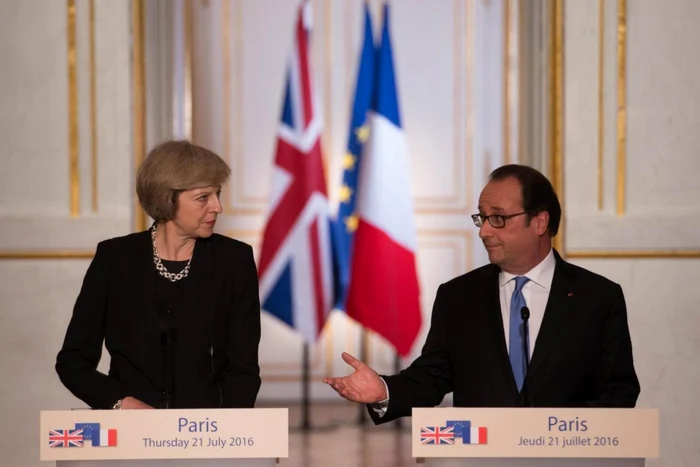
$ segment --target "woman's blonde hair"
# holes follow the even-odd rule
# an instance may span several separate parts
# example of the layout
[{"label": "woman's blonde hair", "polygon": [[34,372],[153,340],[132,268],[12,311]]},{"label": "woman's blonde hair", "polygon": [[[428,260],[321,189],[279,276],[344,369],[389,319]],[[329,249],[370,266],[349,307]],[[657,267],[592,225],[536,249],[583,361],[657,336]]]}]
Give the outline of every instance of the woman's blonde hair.
[{"label": "woman's blonde hair", "polygon": [[182,191],[211,186],[221,186],[230,178],[231,170],[224,160],[212,151],[186,141],[166,141],[152,149],[138,170],[136,182],[136,189],[139,202],[146,213],[157,222],[163,222],[176,218],[178,196]]}]

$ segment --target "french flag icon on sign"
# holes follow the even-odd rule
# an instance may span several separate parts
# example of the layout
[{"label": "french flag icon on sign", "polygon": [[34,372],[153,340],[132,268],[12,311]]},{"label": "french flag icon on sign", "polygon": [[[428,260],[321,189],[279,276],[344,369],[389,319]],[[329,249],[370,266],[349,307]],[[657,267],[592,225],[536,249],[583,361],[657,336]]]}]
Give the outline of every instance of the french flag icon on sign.
[{"label": "french flag icon on sign", "polygon": [[455,440],[461,438],[462,440],[462,444],[483,445],[487,444],[488,438],[488,431],[486,427],[474,426],[472,425],[471,421],[459,420],[461,421],[446,421],[446,427],[454,427],[454,434]]},{"label": "french flag icon on sign", "polygon": [[91,446],[96,447],[113,447],[117,446],[117,429],[101,429],[100,424],[98,423],[85,423],[83,424],[76,424],[76,429],[83,428],[83,438],[85,442],[91,441]]}]

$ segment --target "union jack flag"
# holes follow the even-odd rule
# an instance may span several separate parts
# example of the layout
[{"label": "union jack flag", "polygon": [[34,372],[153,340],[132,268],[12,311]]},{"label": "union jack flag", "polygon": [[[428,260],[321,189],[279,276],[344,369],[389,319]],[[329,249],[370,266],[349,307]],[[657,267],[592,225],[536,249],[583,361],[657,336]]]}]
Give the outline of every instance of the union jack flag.
[{"label": "union jack flag", "polygon": [[330,239],[330,218],[325,176],[320,145],[321,119],[313,85],[310,57],[311,6],[308,0],[304,0],[300,6],[294,32],[294,46],[288,61],[283,108],[277,138],[277,146],[274,167],[272,197],[263,237],[259,266],[261,307],[298,331],[307,342],[314,342],[320,333],[332,307],[332,261]]},{"label": "union jack flag", "polygon": [[66,430],[50,430],[49,435],[49,444],[50,448],[65,447],[83,447],[83,429],[72,430],[68,429]]},{"label": "union jack flag", "polygon": [[420,440],[422,444],[454,444],[454,427],[421,427]]}]

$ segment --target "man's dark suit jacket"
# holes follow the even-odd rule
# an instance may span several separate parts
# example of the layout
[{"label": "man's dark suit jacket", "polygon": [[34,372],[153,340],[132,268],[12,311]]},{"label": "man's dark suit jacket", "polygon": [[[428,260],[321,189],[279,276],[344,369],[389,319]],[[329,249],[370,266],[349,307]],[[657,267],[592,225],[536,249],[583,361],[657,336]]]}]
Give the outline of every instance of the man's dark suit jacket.
[{"label": "man's dark suit jacket", "polygon": [[[101,242],[85,276],[61,350],[57,356],[56,369],[63,384],[77,397],[93,408],[109,409],[121,398],[132,396],[155,407],[165,407],[165,393],[172,395],[168,407],[193,408],[224,407],[253,408],[261,384],[258,361],[258,347],[261,333],[257,273],[251,246],[218,234],[196,241],[188,277],[174,284],[168,282],[155,271],[150,233],[146,231]],[[156,300],[157,291],[170,286],[182,288],[173,300],[165,306]],[[96,370],[101,356],[103,341],[112,358],[108,376]],[[173,382],[169,390],[166,384],[168,377]]]},{"label": "man's dark suit jacket", "polygon": [[408,368],[393,376],[384,376],[389,392],[389,404],[386,414],[380,418],[370,406],[369,412],[375,423],[384,423],[403,416],[410,416],[412,407],[432,407],[440,404],[446,394],[453,392],[453,404],[458,407],[634,407],[640,390],[633,364],[632,348],[623,293],[620,286],[603,277],[564,261],[555,250],[556,266],[543,321],[537,337],[522,392],[518,391],[508,357],[499,297],[499,267],[489,264],[439,286],[432,314],[431,327],[421,354]]}]

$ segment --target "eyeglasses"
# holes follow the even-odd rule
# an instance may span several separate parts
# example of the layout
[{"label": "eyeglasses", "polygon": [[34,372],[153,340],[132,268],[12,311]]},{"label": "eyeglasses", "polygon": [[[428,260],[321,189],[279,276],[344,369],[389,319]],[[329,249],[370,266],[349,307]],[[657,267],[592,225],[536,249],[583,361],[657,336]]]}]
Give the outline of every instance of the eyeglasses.
[{"label": "eyeglasses", "polygon": [[505,226],[506,220],[520,215],[527,214],[527,212],[521,212],[513,214],[507,215],[502,215],[496,214],[488,216],[480,214],[474,214],[471,216],[473,220],[475,225],[480,228],[484,225],[484,221],[487,219],[491,226],[495,228],[502,228]]}]

